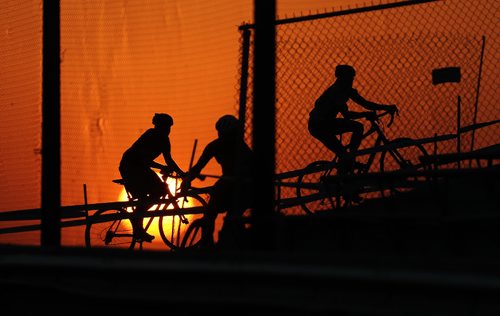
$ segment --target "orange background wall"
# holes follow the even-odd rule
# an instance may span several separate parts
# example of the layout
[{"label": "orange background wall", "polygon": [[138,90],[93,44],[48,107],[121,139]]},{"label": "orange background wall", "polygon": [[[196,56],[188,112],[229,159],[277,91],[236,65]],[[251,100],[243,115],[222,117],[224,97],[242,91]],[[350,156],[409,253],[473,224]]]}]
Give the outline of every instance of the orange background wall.
[{"label": "orange background wall", "polygon": [[[183,169],[187,169],[192,152],[194,140],[198,139],[197,158],[204,145],[215,136],[214,123],[224,113],[237,113],[237,96],[240,38],[238,26],[253,19],[253,0],[181,1],[110,1],[106,0],[78,1],[61,0],[61,49],[62,205],[83,204],[83,184],[87,185],[89,203],[115,201],[122,190],[110,181],[119,176],[117,168],[122,152],[145,130],[151,126],[151,117],[156,112],[169,112],[175,120],[171,135],[174,157]],[[6,0],[0,2],[0,193],[0,211],[39,208],[41,199],[41,121],[42,1],[26,0]],[[320,0],[312,1],[286,0],[277,2],[277,14],[282,17],[304,14],[360,2],[351,0],[333,1]],[[38,232],[0,235],[0,243],[39,244]],[[71,233],[63,235],[63,243],[70,244],[77,243],[81,236]],[[218,166],[211,162],[206,173],[219,173]],[[13,223],[0,222],[0,227],[10,227]]]}]

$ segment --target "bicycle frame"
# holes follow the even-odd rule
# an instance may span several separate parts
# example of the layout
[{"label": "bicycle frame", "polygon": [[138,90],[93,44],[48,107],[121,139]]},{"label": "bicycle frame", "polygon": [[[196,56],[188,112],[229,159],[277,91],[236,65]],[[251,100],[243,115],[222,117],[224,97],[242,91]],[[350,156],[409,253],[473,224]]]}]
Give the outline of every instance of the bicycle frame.
[{"label": "bicycle frame", "polygon": [[[199,194],[193,190],[182,193],[173,192],[167,185],[166,194],[158,200],[147,200],[143,202],[150,206],[147,214],[142,214],[143,217],[149,217],[145,227],[146,231],[151,225],[155,217],[158,218],[159,230],[160,235],[164,243],[172,250],[177,250],[180,246],[182,239],[182,234],[190,222],[185,215],[190,213],[193,221],[196,219],[197,214],[203,214],[207,204],[206,200]],[[104,209],[98,210],[88,219],[85,237],[87,247],[113,247],[133,249],[138,242],[141,250],[142,248],[142,242],[134,237],[129,225],[123,223],[123,219],[129,220],[135,214],[131,214],[126,210],[131,205],[126,205],[116,209]],[[127,190],[127,195],[132,203],[132,207],[136,207],[138,200],[132,198]],[[124,186],[124,181],[120,179],[112,181]],[[167,177],[165,177],[163,182],[167,183]],[[171,213],[166,211],[171,209]]]},{"label": "bicycle frame", "polygon": [[[377,121],[370,121],[371,125],[369,130],[363,134],[362,139],[363,140],[367,138],[374,133],[378,134],[371,148],[378,148],[381,146],[387,145],[390,141],[382,130]],[[366,167],[359,170],[364,173],[368,172],[371,166],[374,161],[378,151],[371,151],[367,160]],[[389,126],[392,124],[393,118],[392,114],[386,111],[381,114],[377,115],[377,119],[389,114],[391,115],[391,119],[388,124]],[[400,154],[396,150],[394,154],[392,149],[390,152],[398,161],[402,161],[403,159]]]},{"label": "bicycle frame", "polygon": [[[344,199],[344,194],[350,192],[346,192],[345,183],[342,179],[338,178],[336,173],[338,165],[338,157],[336,154],[332,161],[325,161],[321,160],[310,163],[298,177],[296,189],[296,194],[304,211],[311,214],[321,210],[330,210],[336,208],[348,206],[351,204],[350,198]],[[377,122],[378,118],[390,114],[391,116],[388,126],[392,125],[393,117],[391,112],[385,111],[377,116],[377,120],[370,121],[371,125],[367,132],[363,133],[362,140],[375,133],[377,134],[373,146],[363,150],[359,150],[355,153],[356,157],[369,154],[365,164],[357,163],[354,170],[353,175],[359,174],[368,173],[375,160],[376,156],[380,153],[380,162],[379,172],[384,172],[390,169],[389,163],[395,164],[400,169],[414,168],[415,170],[423,166],[420,164],[414,164],[400,152],[404,149],[418,150],[418,156],[427,154],[424,148],[413,140],[408,138],[398,138],[394,140],[389,140]],[[363,192],[364,188],[360,188],[357,192]],[[366,194],[371,188],[366,187]],[[395,188],[390,192],[398,192]]]}]

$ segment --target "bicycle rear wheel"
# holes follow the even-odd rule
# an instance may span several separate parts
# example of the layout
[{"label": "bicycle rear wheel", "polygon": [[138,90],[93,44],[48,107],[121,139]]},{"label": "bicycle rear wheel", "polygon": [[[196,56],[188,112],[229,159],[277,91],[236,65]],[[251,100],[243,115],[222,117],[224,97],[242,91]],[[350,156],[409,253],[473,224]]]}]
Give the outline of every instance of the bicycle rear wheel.
[{"label": "bicycle rear wheel", "polygon": [[[207,208],[207,203],[204,198],[197,194],[192,192],[186,194],[178,197],[176,201],[178,208],[184,214],[176,215],[171,215],[161,216],[159,219],[159,229],[160,235],[164,243],[172,250],[176,250],[182,247],[182,242],[190,223],[203,216],[203,210]],[[170,209],[175,209],[174,204],[170,203],[167,208]],[[190,213],[190,209],[197,210],[196,213]]]},{"label": "bicycle rear wheel", "polygon": [[132,227],[129,220],[121,218],[125,211],[121,210],[98,210],[93,215],[88,218],[85,233],[85,242],[87,248],[108,248],[129,249],[133,249],[137,241],[133,237]]},{"label": "bicycle rear wheel", "polygon": [[305,213],[312,214],[324,211],[328,211],[342,206],[343,200],[341,196],[337,194],[335,188],[325,181],[325,177],[337,175],[337,168],[333,166],[331,161],[316,161],[306,166],[304,173],[298,177],[297,183],[296,194],[301,206]]}]

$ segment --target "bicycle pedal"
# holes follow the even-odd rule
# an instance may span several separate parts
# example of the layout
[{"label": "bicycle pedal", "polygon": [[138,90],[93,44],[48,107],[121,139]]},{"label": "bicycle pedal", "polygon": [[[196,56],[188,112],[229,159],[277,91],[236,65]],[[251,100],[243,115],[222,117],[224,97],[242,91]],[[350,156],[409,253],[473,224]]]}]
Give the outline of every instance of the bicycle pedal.
[{"label": "bicycle pedal", "polygon": [[179,216],[182,223],[184,224],[188,224],[189,222],[189,220],[182,214]]}]

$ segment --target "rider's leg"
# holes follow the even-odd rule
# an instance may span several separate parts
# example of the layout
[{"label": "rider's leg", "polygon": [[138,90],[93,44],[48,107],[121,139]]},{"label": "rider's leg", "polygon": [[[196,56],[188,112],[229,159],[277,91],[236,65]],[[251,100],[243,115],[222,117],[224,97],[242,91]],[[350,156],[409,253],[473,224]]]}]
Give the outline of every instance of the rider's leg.
[{"label": "rider's leg", "polygon": [[[364,130],[364,126],[360,122],[351,120],[343,119],[339,119],[339,127],[351,133],[350,141],[347,147],[348,151],[340,169],[344,170],[341,172],[349,173],[353,173],[356,163],[355,154],[359,147],[361,143],[363,135]],[[355,203],[360,203],[363,199],[360,195],[358,190],[355,190],[343,196],[348,200]]]},{"label": "rider's leg", "polygon": [[136,168],[130,168],[126,174],[128,177],[127,181],[129,185],[129,189],[133,197],[139,201],[139,204],[134,211],[133,217],[131,219],[134,235],[135,237],[144,241],[151,242],[155,237],[152,235],[147,233],[143,226],[143,220],[147,211],[153,205],[148,200],[159,198],[160,196],[165,195],[166,189],[165,185],[152,169],[148,168]]},{"label": "rider's leg", "polygon": [[350,129],[352,132],[351,138],[348,147],[350,153],[353,153],[357,151],[361,143],[363,135],[364,129],[364,125],[359,122],[355,121],[351,121],[350,125]]},{"label": "rider's leg", "polygon": [[311,135],[317,139],[327,148],[334,153],[341,159],[347,154],[346,149],[341,142],[341,141],[336,137],[344,132],[335,128],[335,123],[321,122],[317,122],[309,121],[308,128]]},{"label": "rider's leg", "polygon": [[359,122],[353,120],[345,119],[336,119],[336,128],[335,132],[351,133],[349,144],[348,143],[346,153],[341,159],[342,171],[347,173],[352,171],[354,167],[355,161],[355,154],[359,147],[361,143],[364,130],[364,126]]},{"label": "rider's leg", "polygon": [[145,215],[145,214],[149,208],[149,206],[148,205],[144,203],[140,203],[135,209],[131,219],[130,220],[132,225],[134,237],[141,240],[145,241],[150,242],[155,238],[154,236],[147,233],[143,226],[143,222]]},{"label": "rider's leg", "polygon": [[214,245],[214,239],[213,237],[215,229],[215,222],[218,214],[217,210],[212,207],[209,206],[206,213],[205,213],[203,218],[205,223],[204,222],[204,226],[202,230],[202,234],[200,242],[201,248],[205,249],[209,249],[213,247]]},{"label": "rider's leg", "polygon": [[128,181],[127,189],[130,193],[133,199],[138,202],[137,206],[134,208],[133,213],[130,218],[130,221],[132,228],[133,233],[135,238],[140,239],[146,241],[151,241],[155,236],[145,236],[145,231],[143,227],[143,221],[145,213],[150,208],[145,202],[148,196],[134,185],[130,185],[130,181]]},{"label": "rider's leg", "polygon": [[227,208],[227,212],[225,216],[223,224],[219,233],[218,244],[221,248],[228,249],[242,249],[248,246],[247,241],[244,214],[246,210],[251,209],[253,202],[253,193],[254,188],[252,183],[240,182],[236,182],[228,191],[228,197],[232,196],[232,198],[228,198],[227,201],[231,200],[231,204]]},{"label": "rider's leg", "polygon": [[140,200],[144,201],[140,205],[136,210],[138,217],[136,224],[135,222],[134,232],[136,232],[137,237],[143,240],[148,242],[152,241],[156,236],[149,234],[143,226],[143,220],[147,212],[155,203],[147,200],[157,200],[166,195],[166,185],[150,168],[147,177],[147,184],[144,188],[150,194],[146,195],[143,195]]},{"label": "rider's leg", "polygon": [[210,198],[208,204],[207,210],[204,215],[204,227],[202,230],[202,235],[200,243],[202,248],[210,249],[214,246],[214,242],[215,222],[220,211],[224,210],[224,202],[227,198],[225,192],[227,189],[227,183],[223,179],[219,179],[212,187],[210,193]]}]

